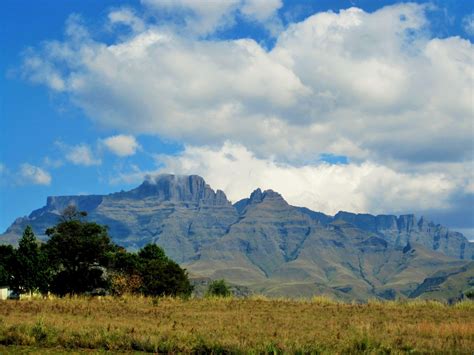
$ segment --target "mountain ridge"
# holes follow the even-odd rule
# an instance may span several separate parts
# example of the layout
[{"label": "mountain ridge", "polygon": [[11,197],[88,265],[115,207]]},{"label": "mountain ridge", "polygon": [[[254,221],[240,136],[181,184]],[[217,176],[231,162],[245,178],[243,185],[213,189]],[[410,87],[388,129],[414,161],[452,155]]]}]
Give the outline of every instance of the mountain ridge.
[{"label": "mountain ridge", "polygon": [[88,212],[88,219],[109,226],[109,232],[115,242],[133,250],[147,243],[160,244],[169,256],[183,265],[196,277],[225,278],[232,282],[267,294],[297,296],[304,296],[323,291],[341,298],[396,297],[407,297],[432,273],[448,267],[462,267],[474,258],[474,246],[462,234],[414,215],[383,215],[359,214],[342,211],[333,216],[288,204],[277,191],[256,189],[248,197],[232,204],[223,191],[213,189],[198,175],[180,176],[164,174],[148,178],[135,189],[105,195],[55,196],[48,197],[46,206],[34,211],[27,217],[17,219],[0,238],[3,243],[11,243],[18,239],[27,224],[31,224],[38,237],[45,239],[44,230],[57,222],[60,211],[71,204]]}]

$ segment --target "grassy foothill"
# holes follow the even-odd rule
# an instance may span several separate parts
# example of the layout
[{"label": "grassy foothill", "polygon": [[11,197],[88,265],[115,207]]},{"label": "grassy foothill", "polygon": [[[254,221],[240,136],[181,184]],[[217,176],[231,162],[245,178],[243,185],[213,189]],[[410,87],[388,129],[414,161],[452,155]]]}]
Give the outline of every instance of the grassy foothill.
[{"label": "grassy foothill", "polygon": [[81,352],[171,352],[292,353],[461,353],[472,354],[474,347],[474,301],[465,301],[451,306],[434,301],[390,302],[373,301],[366,304],[348,304],[335,302],[321,296],[310,300],[268,299],[263,297],[252,297],[247,299],[221,298],[189,299],[125,296],[118,298],[107,297],[97,298],[75,297],[69,298],[37,299],[0,302],[0,352],[18,352],[61,353],[71,350]]}]

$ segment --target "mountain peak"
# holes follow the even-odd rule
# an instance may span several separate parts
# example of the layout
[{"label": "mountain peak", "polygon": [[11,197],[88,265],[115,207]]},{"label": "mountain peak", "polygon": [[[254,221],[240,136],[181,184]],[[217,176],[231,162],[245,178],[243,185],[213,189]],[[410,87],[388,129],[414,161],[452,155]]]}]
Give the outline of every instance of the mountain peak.
[{"label": "mountain peak", "polygon": [[139,199],[150,197],[154,197],[164,201],[176,201],[200,203],[212,205],[226,205],[230,204],[224,192],[220,190],[214,191],[205,181],[201,176],[195,175],[188,175],[160,174],[159,175],[147,176],[144,182],[136,188],[128,192],[120,193],[120,197],[125,197]]},{"label": "mountain peak", "polygon": [[260,203],[263,199],[263,193],[261,189],[259,188],[258,188],[252,192],[249,199],[249,203]]},{"label": "mountain peak", "polygon": [[263,197],[264,201],[266,199],[281,200],[286,202],[280,193],[277,192],[273,190],[269,189],[263,192]]},{"label": "mountain peak", "polygon": [[251,204],[260,203],[266,200],[277,200],[287,202],[283,199],[282,195],[277,192],[273,191],[275,190],[268,189],[262,192],[263,191],[259,188],[258,188],[252,192],[247,202]]},{"label": "mountain peak", "polygon": [[263,191],[259,188],[256,188],[251,194],[249,198],[245,198],[235,203],[234,206],[237,210],[239,214],[243,213],[249,205],[254,205],[259,204],[265,201],[268,201],[272,203],[282,203],[288,205],[282,196],[278,193],[270,189]]}]

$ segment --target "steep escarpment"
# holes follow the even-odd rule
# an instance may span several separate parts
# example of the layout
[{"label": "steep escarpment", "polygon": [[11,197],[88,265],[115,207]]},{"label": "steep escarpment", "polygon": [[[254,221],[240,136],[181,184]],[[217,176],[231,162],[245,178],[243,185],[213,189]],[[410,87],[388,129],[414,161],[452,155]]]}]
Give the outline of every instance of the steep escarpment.
[{"label": "steep escarpment", "polygon": [[163,247],[168,255],[186,267],[193,277],[224,278],[235,284],[271,295],[306,296],[318,293],[324,293],[347,299],[387,298],[406,297],[416,293],[422,283],[440,270],[461,269],[474,257],[474,246],[461,234],[414,215],[382,215],[358,214],[342,211],[332,216],[306,208],[289,205],[279,193],[274,191],[257,189],[248,197],[232,205],[223,191],[213,190],[199,175],[181,176],[167,174],[150,177],[135,189],[104,195],[48,197],[46,206],[32,212],[28,217],[18,218],[0,238],[3,243],[15,243],[29,224],[40,238],[46,238],[44,231],[58,221],[61,211],[71,204],[88,212],[88,219],[109,226],[109,233],[115,242],[132,250],[149,243],[156,243]]}]

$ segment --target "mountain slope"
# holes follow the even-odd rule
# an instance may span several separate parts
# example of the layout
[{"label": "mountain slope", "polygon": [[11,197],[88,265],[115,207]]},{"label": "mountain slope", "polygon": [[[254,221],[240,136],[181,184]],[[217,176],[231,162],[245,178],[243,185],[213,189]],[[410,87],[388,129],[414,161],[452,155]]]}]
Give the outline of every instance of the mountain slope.
[{"label": "mountain slope", "polygon": [[224,278],[235,284],[247,286],[255,291],[273,295],[308,296],[317,293],[325,293],[348,299],[387,298],[406,297],[413,293],[426,278],[440,270],[463,267],[474,258],[473,247],[462,234],[450,231],[444,227],[410,215],[405,216],[357,214],[341,211],[333,217],[301,207],[290,206],[277,191],[256,189],[249,197],[232,205],[221,190],[213,191],[200,176],[159,175],[148,179],[135,189],[107,195],[49,197],[46,206],[33,212],[27,217],[17,219],[0,239],[8,243],[16,242],[28,223],[42,239],[45,229],[57,222],[61,211],[70,204],[76,205],[78,209],[87,211],[89,219],[109,226],[109,232],[115,242],[134,250],[150,242],[160,244],[169,256],[185,266],[194,277]]},{"label": "mountain slope", "polygon": [[18,218],[2,237],[11,242],[20,237],[26,225],[31,224],[35,233],[41,238],[45,238],[44,232],[46,228],[58,222],[60,212],[69,205],[76,205],[79,210],[88,211],[88,219],[109,226],[109,233],[117,243],[133,250],[149,243],[156,243],[162,245],[170,257],[179,262],[184,262],[192,259],[202,246],[214,241],[225,234],[229,225],[237,221],[239,215],[221,190],[215,192],[198,176],[160,175],[144,182],[138,187],[130,191],[101,196],[71,196],[49,197],[46,206],[31,213],[30,217]]},{"label": "mountain slope", "polygon": [[463,297],[463,293],[469,290],[474,290],[474,262],[470,262],[469,264],[458,267],[453,267],[446,269],[439,270],[425,279],[409,296],[413,298],[433,299],[455,301]]}]

